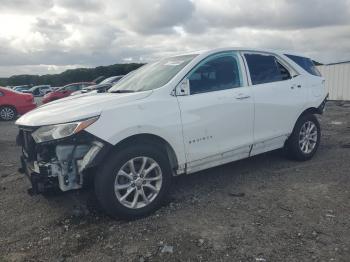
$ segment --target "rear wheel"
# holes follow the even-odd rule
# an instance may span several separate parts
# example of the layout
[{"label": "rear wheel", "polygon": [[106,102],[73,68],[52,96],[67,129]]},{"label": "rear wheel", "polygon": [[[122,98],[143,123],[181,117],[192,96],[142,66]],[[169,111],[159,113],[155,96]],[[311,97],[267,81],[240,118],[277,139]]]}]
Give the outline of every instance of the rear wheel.
[{"label": "rear wheel", "polygon": [[13,120],[17,116],[17,112],[16,111],[13,107],[9,106],[2,106],[4,107],[0,107],[0,119],[5,121],[9,121]]},{"label": "rear wheel", "polygon": [[321,132],[320,131],[320,125],[315,115],[308,114],[300,117],[296,124],[292,133],[286,143],[285,148],[287,152],[290,157],[296,160],[303,161],[311,159],[316,152],[318,147],[320,143]]},{"label": "rear wheel", "polygon": [[157,210],[162,204],[165,199],[170,187],[172,175],[168,159],[162,149],[152,145],[134,145],[117,152],[108,158],[105,164],[95,176],[95,190],[98,201],[104,210],[110,215],[114,217],[119,217],[127,219],[133,219],[145,216]]}]

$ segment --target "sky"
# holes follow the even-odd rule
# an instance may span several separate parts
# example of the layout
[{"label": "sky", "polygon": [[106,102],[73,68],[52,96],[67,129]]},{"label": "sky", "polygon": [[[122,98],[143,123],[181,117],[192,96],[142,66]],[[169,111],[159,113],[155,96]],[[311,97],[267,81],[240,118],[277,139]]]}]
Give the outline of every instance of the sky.
[{"label": "sky", "polygon": [[84,0],[0,0],[0,77],[6,77],[17,74],[45,74],[58,73],[70,68],[89,67],[119,63],[138,62],[146,63],[158,58],[190,51],[224,47],[251,47],[288,50],[306,54],[316,60],[325,63],[350,60],[350,0],[195,0]]}]

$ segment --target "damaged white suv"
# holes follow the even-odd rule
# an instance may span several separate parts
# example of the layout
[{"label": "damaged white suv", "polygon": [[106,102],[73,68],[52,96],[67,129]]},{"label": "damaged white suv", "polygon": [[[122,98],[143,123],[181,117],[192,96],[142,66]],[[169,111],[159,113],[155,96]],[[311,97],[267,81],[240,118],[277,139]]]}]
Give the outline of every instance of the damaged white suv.
[{"label": "damaged white suv", "polygon": [[70,97],[49,103],[23,116],[16,122],[20,131],[17,139],[22,148],[21,171],[30,177],[33,193],[40,193],[55,187],[63,191],[78,189],[91,184],[101,205],[109,215],[116,217],[134,218],[146,215],[159,207],[169,191],[173,175],[187,174],[283,147],[296,160],[308,160],[314,155],[320,142],[320,125],[315,115],[323,112],[327,96],[323,79],[309,58],[289,53],[263,50],[225,48],[202,52],[195,52],[163,59],[146,65],[126,76],[106,93],[76,97]]}]

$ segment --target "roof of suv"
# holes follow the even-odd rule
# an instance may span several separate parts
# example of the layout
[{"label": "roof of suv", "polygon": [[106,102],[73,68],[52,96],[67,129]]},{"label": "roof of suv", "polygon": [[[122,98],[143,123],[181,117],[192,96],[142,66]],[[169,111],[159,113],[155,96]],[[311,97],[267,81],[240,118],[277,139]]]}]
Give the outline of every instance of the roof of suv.
[{"label": "roof of suv", "polygon": [[226,47],[222,48],[219,48],[204,50],[193,51],[176,55],[177,56],[183,55],[200,54],[198,55],[206,54],[210,54],[219,52],[232,51],[239,51],[258,52],[273,53],[279,55],[289,54],[290,55],[302,56],[305,57],[305,55],[303,55],[294,51],[284,50],[263,49],[259,48],[236,47],[235,47]]}]

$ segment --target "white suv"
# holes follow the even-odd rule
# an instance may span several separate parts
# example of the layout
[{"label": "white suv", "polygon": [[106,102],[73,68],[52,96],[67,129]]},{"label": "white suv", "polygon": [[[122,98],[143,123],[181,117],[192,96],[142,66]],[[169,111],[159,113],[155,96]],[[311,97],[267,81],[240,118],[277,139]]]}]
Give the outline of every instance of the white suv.
[{"label": "white suv", "polygon": [[169,191],[173,176],[191,173],[280,148],[285,148],[291,157],[298,160],[308,160],[314,155],[320,142],[320,126],[315,115],[323,112],[327,96],[323,79],[309,58],[289,53],[248,49],[225,48],[202,52],[195,52],[163,59],[146,65],[126,76],[106,93],[76,97],[70,97],[49,103],[23,116],[16,123],[21,129],[17,139],[23,150],[21,171],[30,177],[33,193],[40,193],[55,187],[64,191],[81,188],[92,183],[98,200],[107,213],[114,217],[134,218],[146,215],[159,207]]}]

